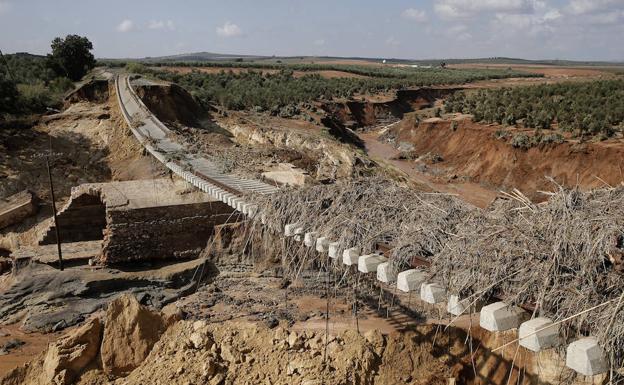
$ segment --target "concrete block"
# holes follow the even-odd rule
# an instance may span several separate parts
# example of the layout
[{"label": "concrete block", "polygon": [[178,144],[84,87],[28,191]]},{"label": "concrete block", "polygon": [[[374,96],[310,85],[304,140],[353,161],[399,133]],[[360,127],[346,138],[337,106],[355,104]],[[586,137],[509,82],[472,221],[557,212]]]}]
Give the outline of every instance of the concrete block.
[{"label": "concrete block", "polygon": [[316,232],[309,232],[304,234],[304,245],[308,247],[311,247],[315,246],[316,240],[318,236],[318,233]]},{"label": "concrete block", "polygon": [[300,242],[303,240],[304,234],[304,228],[302,227],[298,227],[294,229],[294,235],[295,233],[294,239],[299,242]]},{"label": "concrete block", "polygon": [[350,248],[343,251],[343,264],[350,266],[352,265],[356,265],[358,262],[360,251],[361,250],[357,247],[352,247],[354,248]]},{"label": "concrete block", "polygon": [[364,273],[377,272],[377,267],[382,263],[387,261],[387,258],[380,255],[374,254],[369,255],[365,255],[358,258],[358,271]]},{"label": "concrete block", "polygon": [[524,347],[532,351],[537,352],[541,350],[551,348],[557,346],[559,343],[559,330],[557,326],[550,326],[554,324],[549,318],[543,317],[537,317],[521,324],[519,328],[519,344]]},{"label": "concrete block", "polygon": [[377,268],[377,280],[384,283],[388,283],[395,282],[397,278],[397,270],[394,264],[390,262],[384,262],[379,264]]},{"label": "concrete block", "polygon": [[318,237],[316,241],[316,250],[319,252],[327,252],[328,250],[329,244],[330,242],[328,238],[324,237]]},{"label": "concrete block", "polygon": [[440,284],[436,283],[423,283],[420,290],[421,298],[424,302],[432,304],[443,303],[446,299],[446,291]]},{"label": "concrete block", "polygon": [[284,230],[284,234],[286,237],[290,237],[295,235],[294,230],[300,225],[297,223],[294,223],[290,224],[286,224]]},{"label": "concrete block", "polygon": [[250,205],[247,207],[247,211],[246,213],[249,217],[254,218],[256,215],[258,211],[258,209],[257,205]]},{"label": "concrete block", "polygon": [[340,254],[339,253],[340,243],[338,242],[331,242],[333,243],[329,243],[328,250],[328,254],[330,258],[336,259],[338,258]]},{"label": "concrete block", "polygon": [[605,373],[608,369],[608,363],[606,359],[604,350],[600,346],[597,339],[594,337],[586,337],[571,343],[568,347],[566,353],[566,366],[585,376],[592,376]]},{"label": "concrete block", "polygon": [[447,304],[447,312],[455,316],[459,316],[465,313],[468,313],[468,307],[470,304],[470,299],[466,300],[467,299],[461,300],[458,295],[450,295]]},{"label": "concrete block", "polygon": [[418,291],[423,283],[426,281],[426,274],[423,272],[415,269],[411,269],[398,273],[397,278],[397,288],[403,292]]},{"label": "concrete block", "polygon": [[493,332],[510,330],[519,327],[523,317],[523,310],[517,307],[509,305],[503,302],[498,302],[482,307],[480,314],[480,326],[485,329]]}]

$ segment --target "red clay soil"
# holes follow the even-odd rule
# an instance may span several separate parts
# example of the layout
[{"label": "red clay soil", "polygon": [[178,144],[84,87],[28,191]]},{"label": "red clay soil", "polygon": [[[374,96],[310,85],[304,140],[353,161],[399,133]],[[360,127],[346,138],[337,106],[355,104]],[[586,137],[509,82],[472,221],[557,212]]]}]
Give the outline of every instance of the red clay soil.
[{"label": "red clay soil", "polygon": [[624,142],[620,140],[581,143],[570,141],[559,144],[544,144],[525,150],[512,147],[507,141],[495,138],[493,133],[501,127],[491,125],[487,126],[475,123],[468,119],[458,121],[456,129],[452,130],[450,121],[421,122],[418,126],[413,120],[408,118],[392,129],[397,133],[397,142],[408,142],[414,144],[416,153],[423,154],[428,152],[440,154],[444,160],[439,165],[447,168],[450,173],[468,177],[474,182],[478,182],[499,189],[507,190],[517,188],[532,198],[539,200],[545,197],[537,191],[544,190],[549,191],[553,189],[552,183],[545,178],[550,175],[559,183],[568,187],[578,186],[584,189],[603,187],[607,183],[612,186],[620,184],[624,179]]}]

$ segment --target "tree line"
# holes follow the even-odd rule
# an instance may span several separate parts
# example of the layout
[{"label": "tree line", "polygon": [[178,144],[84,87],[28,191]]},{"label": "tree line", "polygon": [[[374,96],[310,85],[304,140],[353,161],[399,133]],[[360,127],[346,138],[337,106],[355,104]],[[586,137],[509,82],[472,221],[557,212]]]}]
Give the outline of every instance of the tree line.
[{"label": "tree line", "polygon": [[575,82],[483,90],[472,92],[466,91],[453,94],[445,102],[445,112],[458,112],[472,114],[474,121],[537,129],[555,129],[570,132],[581,138],[591,134],[607,138],[624,129],[624,79],[604,80],[586,82]]},{"label": "tree line", "polygon": [[[513,77],[543,77],[543,75],[521,71],[516,71],[509,69],[459,69],[425,68],[386,66],[304,63],[269,63],[247,62],[224,62],[188,61],[176,62],[166,61],[162,62],[138,61],[109,61],[100,61],[99,64],[115,67],[127,66],[133,62],[152,67],[188,67],[221,68],[225,69],[232,68],[252,69],[259,70],[265,69],[272,70],[285,70],[306,72],[325,71],[338,71],[372,77],[382,77],[404,79],[411,79],[415,77],[429,77],[449,79],[450,82],[456,83],[464,81],[468,75],[471,81],[497,79]],[[431,84],[439,84],[437,81]]]},{"label": "tree line", "polygon": [[44,112],[47,107],[59,107],[63,94],[73,87],[73,82],[82,78],[95,64],[95,59],[91,53],[93,46],[87,38],[75,35],[69,35],[65,38],[55,38],[51,44],[51,53],[46,56],[33,55],[25,53],[3,55],[0,59],[0,119],[23,114]]},{"label": "tree line", "polygon": [[[160,79],[176,83],[187,89],[203,104],[218,104],[224,108],[238,110],[255,108],[270,109],[321,99],[348,98],[357,94],[372,93],[399,89],[446,84],[456,84],[502,77],[517,77],[525,74],[512,71],[490,70],[480,70],[408,69],[409,76],[383,76],[371,75],[383,69],[371,69],[362,66],[360,74],[368,74],[366,78],[325,78],[316,73],[312,73],[301,76],[294,76],[294,68],[300,68],[300,64],[283,66],[277,73],[264,73],[252,69],[237,73],[225,70],[215,73],[203,73],[198,71],[182,74],[169,71],[155,71],[141,64],[129,63],[126,67],[134,72],[148,73]],[[354,73],[356,66],[332,66],[332,68]],[[328,67],[312,66],[316,69]],[[391,71],[390,67],[383,71]]]}]

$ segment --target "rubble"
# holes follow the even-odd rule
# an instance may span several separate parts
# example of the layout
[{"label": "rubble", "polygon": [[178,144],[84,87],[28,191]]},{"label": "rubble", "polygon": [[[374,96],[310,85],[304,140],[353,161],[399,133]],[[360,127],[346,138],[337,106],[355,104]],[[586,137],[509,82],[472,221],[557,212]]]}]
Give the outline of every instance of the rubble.
[{"label": "rubble", "polygon": [[25,190],[5,198],[0,198],[0,229],[1,229],[20,222],[26,218],[35,214],[38,209],[38,205],[36,196],[31,191]]}]

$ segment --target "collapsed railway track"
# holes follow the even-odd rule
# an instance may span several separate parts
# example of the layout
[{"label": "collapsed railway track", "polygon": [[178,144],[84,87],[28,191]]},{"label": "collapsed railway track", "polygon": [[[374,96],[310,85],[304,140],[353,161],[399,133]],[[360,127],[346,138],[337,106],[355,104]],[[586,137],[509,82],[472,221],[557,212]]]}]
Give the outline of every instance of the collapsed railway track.
[{"label": "collapsed railway track", "polygon": [[[131,84],[131,75],[115,75],[115,85],[119,104],[125,121],[146,150],[174,173],[193,185],[251,218],[257,218],[265,222],[262,212],[245,198],[246,193],[270,194],[278,191],[277,187],[262,182],[220,173],[210,161],[196,155],[190,155],[182,145],[170,139],[169,129],[150,112],[137,95]],[[419,292],[422,300],[433,305],[446,304],[446,311],[456,317],[475,309],[469,299],[447,293],[445,288],[435,282],[428,282],[422,271],[429,267],[429,261],[421,258],[413,258],[410,270],[398,272],[384,255],[393,247],[387,244],[377,244],[374,254],[361,255],[362,250],[356,246],[348,248],[319,235],[315,229],[304,228],[293,222],[282,229],[270,229],[281,237],[294,239],[319,253],[324,254],[349,266],[356,265],[359,273],[365,275],[372,273],[382,285],[391,284],[404,292]],[[534,352],[555,347],[565,342],[559,340],[558,321],[540,317],[525,321],[529,313],[534,313],[535,307],[531,304],[516,306],[507,305],[501,298],[495,298],[496,302],[491,303],[480,309],[480,327],[495,333],[519,328],[519,344]],[[603,374],[609,370],[604,352],[594,337],[585,337],[571,343],[567,346],[566,365],[582,375],[591,376]]]}]

